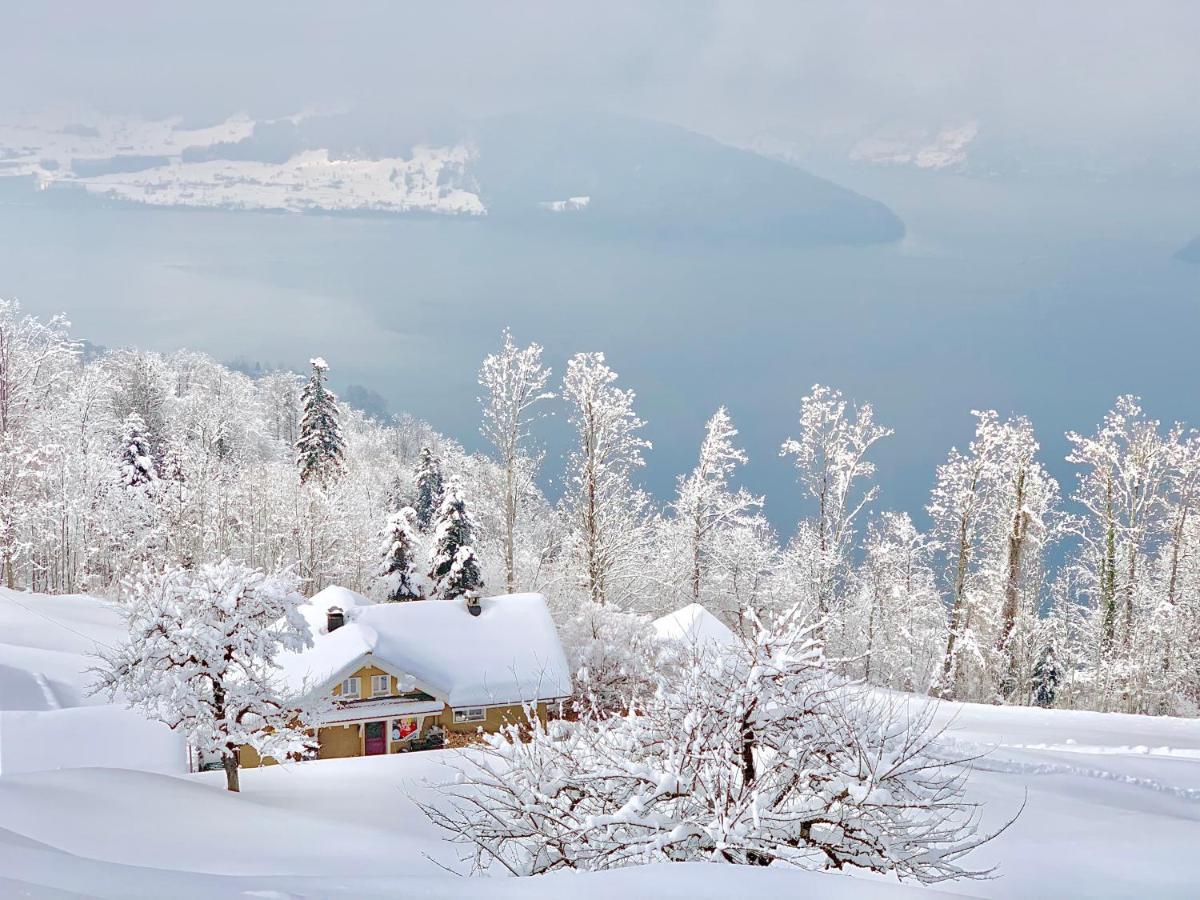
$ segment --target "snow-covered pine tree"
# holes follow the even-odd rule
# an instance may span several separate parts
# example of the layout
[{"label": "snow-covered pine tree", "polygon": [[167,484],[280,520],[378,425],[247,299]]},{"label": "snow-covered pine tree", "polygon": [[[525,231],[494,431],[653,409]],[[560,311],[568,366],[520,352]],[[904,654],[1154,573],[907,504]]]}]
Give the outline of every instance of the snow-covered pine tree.
[{"label": "snow-covered pine tree", "polygon": [[290,703],[274,679],[274,660],[280,651],[296,651],[312,645],[309,627],[297,608],[301,600],[294,575],[287,571],[271,575],[228,560],[188,570],[173,568],[158,576],[147,572],[135,583],[134,598],[126,612],[130,638],[117,648],[103,652],[95,691],[125,698],[130,707],[183,732],[194,750],[221,758],[229,791],[239,791],[237,750],[247,744],[263,755],[279,759],[315,748],[304,709]]},{"label": "snow-covered pine tree", "polygon": [[427,534],[434,525],[435,519],[442,504],[444,492],[444,480],[440,460],[428,446],[421,450],[416,478],[417,494],[415,510],[417,526]]},{"label": "snow-covered pine tree", "polygon": [[477,597],[484,586],[478,559],[472,545],[476,529],[457,481],[453,478],[445,485],[445,493],[434,522],[434,546],[429,578],[434,582],[432,593],[434,599],[451,600],[460,596]]},{"label": "snow-covered pine tree", "polygon": [[311,359],[312,373],[302,392],[302,412],[296,449],[301,483],[306,484],[314,480],[322,487],[328,486],[341,474],[344,457],[344,442],[340,427],[336,396],[327,389],[325,384],[328,365],[322,357]]},{"label": "snow-covered pine tree", "polygon": [[121,450],[121,482],[128,488],[143,488],[157,481],[158,477],[147,438],[145,425],[140,415],[132,411],[125,419],[122,425]]},{"label": "snow-covered pine tree", "polygon": [[1062,672],[1053,643],[1047,643],[1042,648],[1032,673],[1032,700],[1034,705],[1044,708],[1051,708],[1054,704],[1057,694],[1059,684],[1062,678]]},{"label": "snow-covered pine tree", "polygon": [[410,507],[405,507],[390,515],[383,531],[383,557],[380,573],[380,579],[385,599],[391,602],[397,602],[423,599],[417,564],[417,556],[419,545],[415,524],[416,512]]}]

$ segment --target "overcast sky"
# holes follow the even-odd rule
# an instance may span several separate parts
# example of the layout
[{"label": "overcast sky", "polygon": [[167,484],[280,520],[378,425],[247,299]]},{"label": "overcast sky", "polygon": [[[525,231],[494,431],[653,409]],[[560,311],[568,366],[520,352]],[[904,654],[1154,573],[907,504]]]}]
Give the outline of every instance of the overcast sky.
[{"label": "overcast sky", "polygon": [[457,117],[563,104],[605,108],[666,119],[733,141],[768,134],[784,139],[922,128],[977,118],[988,135],[1024,144],[1124,155],[1194,153],[1198,121],[1200,3],[1190,2],[828,2],[608,2],[592,4],[539,2],[208,2],[191,5],[118,1],[9,5],[0,32],[0,106],[29,108],[62,101],[84,102],[106,110],[220,116],[243,108],[257,115],[285,114],[307,106],[350,106],[370,112]]}]

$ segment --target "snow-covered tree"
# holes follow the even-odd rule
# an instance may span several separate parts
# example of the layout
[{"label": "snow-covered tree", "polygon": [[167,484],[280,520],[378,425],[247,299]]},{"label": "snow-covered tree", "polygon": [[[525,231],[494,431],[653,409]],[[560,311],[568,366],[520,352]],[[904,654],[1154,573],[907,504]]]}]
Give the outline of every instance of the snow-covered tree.
[{"label": "snow-covered tree", "polygon": [[0,567],[5,585],[11,589],[17,586],[17,569],[24,564],[33,575],[33,562],[27,553],[34,541],[29,529],[38,519],[44,497],[42,475],[51,447],[43,438],[48,427],[47,416],[66,390],[74,366],[76,347],[67,337],[68,322],[59,315],[44,323],[34,317],[21,314],[20,306],[14,301],[0,298]]},{"label": "snow-covered tree", "polygon": [[520,500],[526,491],[524,483],[533,479],[537,460],[525,450],[536,404],[555,396],[545,388],[552,371],[541,364],[542,347],[534,343],[523,349],[517,349],[507,328],[503,333],[504,344],[500,352],[486,356],[479,374],[479,383],[484,389],[482,434],[495,447],[504,476],[502,545],[504,554],[505,580],[508,593],[517,591],[515,536]]},{"label": "snow-covered tree", "polygon": [[737,466],[746,464],[746,454],[732,443],[737,433],[725,408],[721,406],[707,422],[697,464],[689,476],[679,478],[677,493],[673,506],[676,524],[684,530],[687,567],[687,578],[692,600],[700,601],[703,586],[718,553],[716,546],[724,542],[731,531],[748,523],[754,511],[762,506],[763,498],[752,495],[744,489],[732,490],[728,482]]},{"label": "snow-covered tree", "polygon": [[405,507],[390,515],[383,531],[383,559],[380,570],[380,580],[385,599],[394,602],[421,599],[423,595],[417,558],[420,546],[415,525],[416,515],[412,507]]},{"label": "snow-covered tree", "polygon": [[296,443],[297,459],[302,484],[312,481],[325,488],[333,483],[342,472],[344,460],[344,441],[339,423],[337,399],[325,386],[329,366],[322,357],[311,359],[312,372],[302,394],[302,414],[299,425],[299,437]]},{"label": "snow-covered tree", "polygon": [[936,483],[927,509],[934,523],[934,536],[942,550],[950,614],[944,656],[936,688],[942,696],[981,700],[1027,694],[1027,682],[1022,679],[1033,664],[1029,625],[1041,606],[1045,550],[1061,533],[1058,486],[1036,459],[1038,447],[1029,421],[1020,416],[1002,422],[994,411],[976,412],[976,435],[965,453],[952,448],[947,462],[937,468]]},{"label": "snow-covered tree", "polygon": [[918,531],[906,513],[885,512],[868,526],[862,560],[853,577],[838,647],[839,655],[856,661],[855,670],[868,682],[906,691],[925,692],[941,662],[945,631],[945,614],[932,565],[933,547],[928,537]]},{"label": "snow-covered tree", "polygon": [[639,435],[644,424],[633,410],[634,393],[614,386],[617,376],[606,364],[603,353],[578,353],[569,361],[562,391],[571,409],[570,422],[576,433],[575,446],[569,458],[565,507],[572,526],[572,552],[580,568],[579,579],[590,600],[597,604],[624,599],[630,586],[626,583],[630,568],[637,568],[646,536],[648,497],[632,484],[632,473],[645,464],[641,453],[651,445]]},{"label": "snow-covered tree", "polygon": [[248,744],[262,755],[280,758],[314,749],[314,740],[306,731],[305,710],[290,704],[276,682],[274,661],[279,652],[311,646],[310,628],[297,610],[296,578],[287,571],[271,575],[227,560],[189,571],[175,567],[160,575],[146,574],[136,582],[133,601],[126,611],[130,636],[125,644],[103,653],[96,690],[123,697],[129,705],[185,734],[191,746],[204,755],[219,756],[226,774],[228,790],[239,791],[238,750]]},{"label": "snow-covered tree", "polygon": [[433,584],[432,595],[433,599],[450,600],[465,595],[469,597],[478,596],[484,587],[478,558],[473,546],[476,528],[459,485],[454,478],[445,485],[445,494],[434,521],[433,552],[429,576]]},{"label": "snow-covered tree", "polygon": [[658,675],[656,690],[636,699],[627,714],[596,714],[585,707],[576,721],[529,722],[492,737],[482,750],[460,760],[458,776],[423,811],[466,851],[464,858],[476,872],[496,867],[516,875],[532,875],[560,869],[595,870],[662,862],[700,860],[749,865],[787,865],[816,869],[863,868],[929,883],[986,875],[988,870],[968,869],[959,860],[992,837],[977,830],[978,810],[962,796],[966,772],[961,762],[932,751],[931,710],[902,699],[887,699],[836,681],[823,665],[814,631],[787,618],[775,628],[757,628],[746,644],[723,655],[701,654]]},{"label": "snow-covered tree", "polygon": [[1173,444],[1178,443],[1178,432],[1164,437],[1157,422],[1144,415],[1137,397],[1121,396],[1094,435],[1067,434],[1073,448],[1067,460],[1082,467],[1074,499],[1087,511],[1077,528],[1081,544],[1077,564],[1084,601],[1092,607],[1098,662],[1094,674],[1096,698],[1105,709],[1121,695],[1125,700],[1123,707],[1132,711],[1133,700],[1134,657],[1139,650],[1138,635],[1145,623],[1139,613],[1143,606],[1151,607],[1149,569],[1157,538],[1165,526],[1166,499]]},{"label": "snow-covered tree", "polygon": [[443,501],[444,489],[444,480],[440,460],[429,447],[424,447],[421,451],[416,477],[417,496],[415,509],[417,526],[424,532],[430,531],[434,526],[435,519]]},{"label": "snow-covered tree", "polygon": [[158,476],[147,438],[145,424],[140,415],[132,411],[125,419],[122,426],[120,463],[122,484],[130,489],[143,488],[157,481]]},{"label": "snow-covered tree", "polygon": [[860,512],[874,500],[879,486],[861,487],[874,476],[875,467],[867,455],[878,441],[892,434],[892,430],[875,423],[873,409],[869,403],[851,409],[839,391],[818,384],[801,400],[799,437],[784,441],[779,455],[793,457],[800,481],[817,506],[815,513],[808,525],[814,555],[812,573],[815,580],[809,589],[815,600],[817,615],[823,618],[832,608],[833,599],[839,592],[850,561],[854,522]]}]

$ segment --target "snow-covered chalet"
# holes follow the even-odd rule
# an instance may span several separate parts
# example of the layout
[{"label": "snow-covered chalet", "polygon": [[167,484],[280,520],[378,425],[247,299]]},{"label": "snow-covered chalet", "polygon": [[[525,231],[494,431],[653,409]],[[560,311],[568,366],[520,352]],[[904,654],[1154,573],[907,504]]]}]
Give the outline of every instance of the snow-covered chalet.
[{"label": "snow-covered chalet", "polygon": [[[571,694],[569,668],[543,596],[532,593],[483,598],[470,605],[466,600],[377,603],[344,588],[330,586],[299,608],[314,633],[313,646],[306,651],[282,655],[279,660],[285,681],[297,700],[320,700],[317,722],[318,758],[336,758],[393,753],[440,744],[448,732],[496,731],[506,722],[522,721],[526,704],[534,704],[543,718]],[[262,764],[255,750],[243,746],[240,756],[244,768]]]}]

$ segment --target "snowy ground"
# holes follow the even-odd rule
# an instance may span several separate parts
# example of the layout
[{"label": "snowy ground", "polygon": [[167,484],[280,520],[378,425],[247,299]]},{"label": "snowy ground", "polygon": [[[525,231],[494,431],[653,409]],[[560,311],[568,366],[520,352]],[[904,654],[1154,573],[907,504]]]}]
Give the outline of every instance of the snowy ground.
[{"label": "snowy ground", "polygon": [[[455,879],[438,864],[454,864],[454,853],[413,807],[410,798],[428,796],[427,780],[440,780],[453,751],[305,764],[244,772],[241,796],[225,793],[221,773],[185,774],[181,749],[164,729],[82,696],[91,640],[111,642],[120,634],[113,609],[89,598],[46,598],[0,591],[0,830],[0,897],[561,897],[664,897],[795,896],[904,898],[928,890],[837,875],[694,864],[528,879]],[[987,804],[987,821],[998,825],[1026,804],[1018,823],[971,861],[1001,866],[996,880],[942,886],[949,893],[986,897],[1195,897],[1200,892],[1192,855],[1200,844],[1200,721],[946,704],[939,715],[953,719],[948,736],[955,750],[991,748],[971,781],[971,797]]]}]

